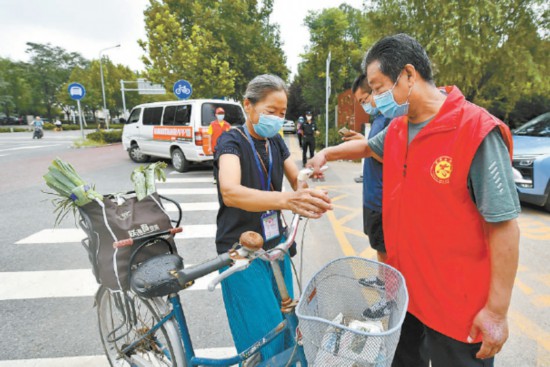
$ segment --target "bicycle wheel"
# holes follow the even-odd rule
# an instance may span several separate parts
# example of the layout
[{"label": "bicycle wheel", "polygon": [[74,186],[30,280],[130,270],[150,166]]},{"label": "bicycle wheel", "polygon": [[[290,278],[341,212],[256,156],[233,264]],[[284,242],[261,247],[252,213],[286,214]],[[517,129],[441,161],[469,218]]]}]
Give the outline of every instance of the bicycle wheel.
[{"label": "bicycle wheel", "polygon": [[141,298],[132,292],[112,292],[101,286],[96,295],[100,336],[107,357],[112,367],[129,367],[133,366],[146,367],[186,367],[185,356],[177,326],[175,320],[169,320],[153,333],[145,338],[130,351],[123,355],[122,350],[131,344],[154,327],[160,320],[159,316],[165,315],[169,309],[167,303],[159,298],[146,300]]}]

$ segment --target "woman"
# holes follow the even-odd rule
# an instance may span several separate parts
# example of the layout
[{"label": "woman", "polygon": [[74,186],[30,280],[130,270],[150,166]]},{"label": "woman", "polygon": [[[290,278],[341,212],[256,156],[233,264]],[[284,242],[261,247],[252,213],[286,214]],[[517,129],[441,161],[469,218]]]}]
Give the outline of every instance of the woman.
[{"label": "woman", "polygon": [[[274,248],[280,241],[283,228],[280,210],[286,209],[310,218],[318,218],[327,210],[331,209],[330,200],[324,192],[298,187],[298,169],[278,132],[283,124],[287,106],[287,89],[284,82],[275,75],[259,75],[248,84],[244,100],[244,108],[247,116],[245,125],[226,132],[219,138],[214,160],[214,173],[218,183],[218,196],[220,207],[217,218],[216,244],[218,253],[227,252],[238,240],[241,233],[251,230],[262,234],[265,240],[264,249]],[[222,290],[230,327],[237,351],[242,352],[282,321],[278,297],[273,290],[277,288],[268,262],[259,260],[253,262],[247,270],[235,274],[222,282]],[[264,360],[284,349],[284,338],[280,336],[261,352]],[[288,255],[281,266],[289,292],[292,297],[292,275],[290,269],[290,261]],[[283,176],[286,176],[294,191],[281,192]]]}]

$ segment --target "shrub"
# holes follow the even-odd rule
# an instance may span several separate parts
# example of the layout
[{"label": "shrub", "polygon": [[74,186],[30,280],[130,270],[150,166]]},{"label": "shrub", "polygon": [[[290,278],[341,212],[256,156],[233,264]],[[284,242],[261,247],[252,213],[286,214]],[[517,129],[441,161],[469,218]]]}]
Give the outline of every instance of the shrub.
[{"label": "shrub", "polygon": [[100,130],[95,132],[87,134],[86,137],[87,139],[92,140],[97,142],[108,143],[114,143],[121,142],[122,140],[122,130],[114,130],[106,131]]}]

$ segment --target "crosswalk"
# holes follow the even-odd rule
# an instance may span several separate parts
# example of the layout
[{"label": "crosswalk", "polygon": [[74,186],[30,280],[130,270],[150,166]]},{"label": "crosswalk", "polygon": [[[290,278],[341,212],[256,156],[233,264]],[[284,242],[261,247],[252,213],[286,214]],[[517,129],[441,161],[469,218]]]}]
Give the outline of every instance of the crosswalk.
[{"label": "crosswalk", "polygon": [[[215,256],[215,248],[214,241],[216,229],[215,221],[218,208],[217,191],[212,183],[212,171],[194,171],[184,174],[171,171],[166,182],[156,184],[159,194],[168,196],[179,203],[183,211],[183,232],[176,235],[176,243],[185,260],[186,266]],[[37,312],[55,302],[71,302],[93,304],[93,298],[98,286],[89,267],[72,269],[61,268],[36,271],[9,271],[0,272],[0,300],[3,304],[32,305],[37,308]],[[0,360],[0,367],[92,367],[109,366],[106,358],[101,354],[100,341],[98,336],[93,348],[84,347],[76,355],[74,350],[40,351],[33,353],[32,349],[22,358],[18,355],[6,360]],[[44,228],[16,241],[15,245],[21,247],[21,251],[32,253],[33,248],[41,246],[62,246],[70,247],[79,246],[80,242],[85,236],[82,230],[74,228]],[[199,279],[192,287],[185,290],[184,309],[189,299],[210,303],[218,303],[217,307],[224,316],[219,287],[212,293],[207,291],[208,284],[215,274]],[[233,355],[235,351],[227,337],[212,347],[202,336],[193,341],[197,347],[197,355],[207,357],[227,357]],[[95,325],[95,310],[91,309],[85,311],[86,323]],[[75,331],[62,330],[64,325],[55,325],[61,330],[55,331],[64,337]],[[23,323],[29,329],[27,333],[32,335],[32,330],[38,326],[31,323]],[[166,208],[170,213],[176,211],[175,204],[167,203]]]}]

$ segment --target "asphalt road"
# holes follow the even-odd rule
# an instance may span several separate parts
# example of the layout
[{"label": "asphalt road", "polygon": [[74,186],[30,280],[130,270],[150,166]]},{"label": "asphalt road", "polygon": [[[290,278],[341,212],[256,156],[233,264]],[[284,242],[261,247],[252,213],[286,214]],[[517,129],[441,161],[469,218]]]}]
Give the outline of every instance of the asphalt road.
[{"label": "asphalt road", "polygon": [[[51,161],[57,156],[71,163],[86,181],[95,184],[97,192],[107,193],[131,190],[130,173],[138,165],[130,161],[120,144],[98,148],[71,149],[72,140],[80,136],[80,132],[47,132],[42,140],[31,140],[31,133],[0,134],[0,234],[0,335],[0,367],[55,366],[106,366],[97,330],[93,293],[95,286],[86,253],[70,232],[75,228],[74,218],[67,217],[54,231],[53,207],[42,177]],[[550,251],[550,214],[536,208],[524,207],[520,218],[521,234],[521,253],[520,266],[510,312],[510,339],[497,359],[496,366],[550,366]],[[304,260],[303,280],[307,281],[314,272],[331,259],[354,255],[374,258],[374,253],[368,246],[366,237],[362,233],[361,185],[352,180],[361,173],[361,164],[349,162],[333,162],[325,181],[314,185],[327,189],[335,204],[335,210],[319,220],[307,222],[303,241],[299,240]],[[181,292],[195,347],[205,355],[225,355],[231,351],[231,341],[219,291],[209,292],[203,289],[190,289]],[[178,248],[187,264],[195,264],[215,255],[213,237],[216,194],[210,190],[206,193],[194,194],[172,191],[169,196],[182,203],[198,205],[203,209],[184,212],[183,224],[191,237],[177,240]],[[211,180],[211,168],[197,167],[185,174],[174,173],[170,165],[166,171],[170,181],[158,185],[159,190],[176,189],[214,189]],[[301,160],[295,137],[286,135],[286,139],[297,162]],[[79,287],[70,286],[76,282]]]}]

